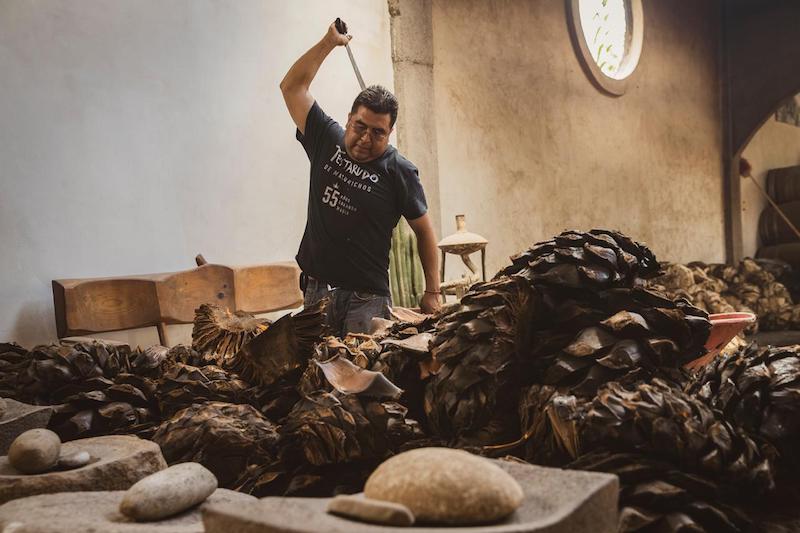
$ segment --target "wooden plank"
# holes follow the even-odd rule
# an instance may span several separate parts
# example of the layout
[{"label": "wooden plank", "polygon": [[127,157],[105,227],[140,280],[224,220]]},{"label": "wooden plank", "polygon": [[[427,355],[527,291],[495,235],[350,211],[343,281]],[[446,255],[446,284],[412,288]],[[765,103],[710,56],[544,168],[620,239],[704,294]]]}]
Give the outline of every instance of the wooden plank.
[{"label": "wooden plank", "polygon": [[194,310],[204,303],[212,303],[233,310],[241,310],[255,314],[298,307],[302,304],[302,294],[298,286],[299,267],[293,262],[276,263],[233,268],[222,265],[207,264],[187,271],[112,278],[67,279],[52,281],[58,337],[81,335],[153,326],[159,327],[159,335],[163,343],[166,339],[165,325],[191,323],[194,318]]},{"label": "wooden plank", "polygon": [[76,335],[137,328],[156,325],[160,320],[159,308],[155,284],[152,280],[132,278],[126,279],[100,279],[53,281],[54,295],[58,294],[63,299],[61,303],[56,296],[56,306],[58,331],[59,336]]},{"label": "wooden plank", "polygon": [[300,268],[293,262],[284,262],[234,268],[234,282],[236,290],[236,309],[255,314],[294,308],[301,306],[303,301],[303,295],[299,288],[299,281]]},{"label": "wooden plank", "polygon": [[[194,318],[194,311],[201,305],[206,303],[219,305],[224,308],[235,309],[235,302],[234,271],[229,267],[221,265],[207,264],[194,269],[175,273],[165,274],[159,278],[156,284],[161,319],[167,324],[174,324],[191,323]],[[269,298],[269,293],[263,296]]]}]

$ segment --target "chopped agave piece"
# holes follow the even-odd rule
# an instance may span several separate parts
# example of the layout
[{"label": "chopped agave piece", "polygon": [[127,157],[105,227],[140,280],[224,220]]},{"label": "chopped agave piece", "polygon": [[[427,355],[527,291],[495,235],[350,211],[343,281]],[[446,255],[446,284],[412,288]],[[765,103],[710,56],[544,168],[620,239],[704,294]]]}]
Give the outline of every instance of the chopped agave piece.
[{"label": "chopped agave piece", "polygon": [[575,340],[563,350],[568,354],[579,357],[591,355],[616,343],[618,339],[614,336],[599,327],[590,327],[581,331]]}]

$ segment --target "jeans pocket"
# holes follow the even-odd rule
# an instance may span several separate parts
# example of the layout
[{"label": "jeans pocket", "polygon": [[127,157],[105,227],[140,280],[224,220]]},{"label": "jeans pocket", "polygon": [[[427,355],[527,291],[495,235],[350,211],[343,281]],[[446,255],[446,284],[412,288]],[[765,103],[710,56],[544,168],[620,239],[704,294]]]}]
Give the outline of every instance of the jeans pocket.
[{"label": "jeans pocket", "polygon": [[312,278],[309,278],[304,295],[304,307],[311,307],[325,297],[329,296],[330,292],[326,284],[320,282]]},{"label": "jeans pocket", "polygon": [[390,317],[389,298],[384,296],[363,292],[352,291],[350,295],[345,314],[342,327],[343,335],[347,333],[368,333],[373,318],[377,317],[382,318]]},{"label": "jeans pocket", "polygon": [[381,296],[376,294],[365,292],[353,291],[352,294],[354,299],[358,301],[365,302],[369,302],[381,297]]}]

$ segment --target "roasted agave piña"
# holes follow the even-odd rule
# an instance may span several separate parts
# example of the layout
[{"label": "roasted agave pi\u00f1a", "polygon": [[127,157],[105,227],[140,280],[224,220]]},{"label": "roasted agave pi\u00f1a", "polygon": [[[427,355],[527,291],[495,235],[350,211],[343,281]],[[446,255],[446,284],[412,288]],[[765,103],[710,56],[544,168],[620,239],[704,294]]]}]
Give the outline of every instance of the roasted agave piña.
[{"label": "roasted agave pi\u00f1a", "polygon": [[158,374],[164,355],[163,347],[131,350],[129,346],[96,341],[81,343],[38,346],[30,352],[28,362],[18,376],[19,399],[39,404],[56,405],[49,426],[64,440],[114,433],[134,432],[155,422],[158,418],[152,377]]},{"label": "roasted agave pi\u00f1a", "polygon": [[683,365],[705,353],[704,345],[712,327],[706,313],[681,300],[673,301],[656,292],[639,288],[620,288],[586,294],[583,299],[553,294],[553,289],[542,289],[545,312],[541,313],[537,323],[532,352],[532,363],[536,371],[536,381],[568,390],[573,394],[592,397],[600,385],[613,380],[632,383],[657,377],[681,384],[689,377],[682,369]]},{"label": "roasted agave pi\u00f1a", "polygon": [[651,250],[645,246],[632,240],[619,232],[596,229],[588,232],[568,231],[561,233],[552,240],[538,243],[525,252],[512,257],[512,264],[499,272],[496,277],[522,275],[533,282],[575,289],[588,289],[596,290],[615,287],[632,287],[638,280],[652,278],[660,273],[659,266]]},{"label": "roasted agave pi\u00f1a", "polygon": [[293,315],[288,314],[280,318],[265,331],[250,341],[223,365],[225,369],[238,375],[258,388],[257,403],[262,406],[262,412],[272,420],[281,421],[301,397],[297,389],[298,383],[312,356],[314,345],[321,340],[324,332],[325,320],[324,308],[326,300],[320,302]]},{"label": "roasted agave pi\u00f1a", "polygon": [[202,354],[209,354],[216,360],[215,364],[220,365],[230,358],[248,342],[262,332],[266,330],[270,323],[267,319],[256,318],[251,314],[241,311],[233,312],[213,304],[202,304],[195,312],[192,335],[192,347]]},{"label": "roasted agave pi\u00f1a", "polygon": [[435,436],[453,440],[457,444],[486,445],[507,442],[519,433],[518,423],[514,415],[523,367],[525,351],[530,344],[530,329],[536,305],[536,293],[524,279],[504,277],[490,282],[477,284],[463,297],[459,308],[439,321],[430,344],[432,356],[440,367],[426,386],[424,406],[429,428]]},{"label": "roasted agave pi\u00f1a", "polygon": [[692,532],[737,533],[750,531],[751,523],[743,513],[727,504],[721,496],[718,483],[700,475],[688,473],[669,462],[653,458],[649,453],[620,453],[598,450],[582,456],[567,467],[574,469],[596,471],[616,474],[620,481],[619,509],[619,529],[620,533],[637,532]]},{"label": "roasted agave pi\u00f1a", "polygon": [[715,408],[721,410],[727,419],[740,426],[751,434],[767,441],[780,453],[779,462],[782,466],[791,468],[795,472],[800,471],[800,460],[796,457],[800,444],[800,355],[797,346],[780,348],[776,347],[762,347],[752,344],[735,354],[724,358],[719,358],[708,365],[699,373],[688,387],[689,392],[698,396]]},{"label": "roasted agave pi\u00f1a", "polygon": [[616,232],[593,230],[588,233],[568,231],[549,241],[535,245],[531,250],[513,259],[515,264],[501,272],[529,280],[535,286],[542,303],[535,317],[533,343],[528,356],[535,372],[533,382],[568,388],[577,395],[592,396],[598,387],[607,381],[624,379],[631,382],[656,377],[679,381],[686,379],[679,370],[682,365],[705,353],[704,345],[711,327],[707,314],[684,300],[673,300],[655,291],[643,288],[644,281],[660,273],[654,254],[647,247]]},{"label": "roasted agave pi\u00f1a", "polygon": [[403,445],[422,436],[417,423],[406,418],[406,410],[401,404],[355,395],[317,391],[307,396],[296,404],[280,429],[279,458],[271,464],[250,469],[240,481],[240,488],[257,496],[278,495],[319,496],[339,492],[356,492],[362,489],[366,478],[379,463],[400,450]]},{"label": "roasted agave pi\u00f1a", "polygon": [[160,425],[152,439],[159,445],[165,458],[169,464],[191,461],[200,463],[213,472],[219,481],[220,486],[232,488],[235,482],[245,471],[249,465],[267,464],[273,460],[278,439],[277,426],[266,418],[256,409],[249,405],[238,405],[221,402],[206,402],[194,404],[178,412]]},{"label": "roasted agave pi\u00f1a", "polygon": [[0,397],[13,398],[19,400],[25,400],[19,390],[21,385],[18,381],[19,376],[27,369],[30,359],[28,350],[27,350],[15,343],[0,343]]},{"label": "roasted agave pi\u00f1a", "polygon": [[180,363],[175,363],[166,369],[157,383],[157,391],[158,401],[162,417],[168,418],[180,410],[190,406],[195,403],[207,402],[246,403],[253,403],[250,385],[242,380],[219,367],[212,365],[197,367]]},{"label": "roasted agave pi\u00f1a", "polygon": [[620,452],[645,452],[672,462],[686,470],[703,474],[731,486],[746,487],[754,493],[763,493],[774,488],[773,467],[758,446],[742,429],[731,424],[701,400],[659,380],[625,387],[617,383],[610,383],[600,389],[593,401],[585,403],[568,397],[553,396],[549,414],[560,419],[553,427],[560,428],[556,436],[575,459],[582,454],[595,449],[607,449]]}]

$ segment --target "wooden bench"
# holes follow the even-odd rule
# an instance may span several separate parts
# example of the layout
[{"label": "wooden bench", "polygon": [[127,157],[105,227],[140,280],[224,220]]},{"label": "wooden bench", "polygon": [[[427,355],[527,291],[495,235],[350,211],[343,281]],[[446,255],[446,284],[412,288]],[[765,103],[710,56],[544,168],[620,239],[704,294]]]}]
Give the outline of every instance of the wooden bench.
[{"label": "wooden bench", "polygon": [[302,294],[298,286],[299,267],[293,261],[241,267],[208,264],[198,255],[198,268],[179,272],[108,278],[64,279],[52,281],[57,332],[58,338],[146,327],[157,327],[161,345],[169,346],[165,326],[172,324],[187,324],[193,322],[195,309],[205,303],[212,303],[232,310],[257,314],[299,307],[302,303]]}]

